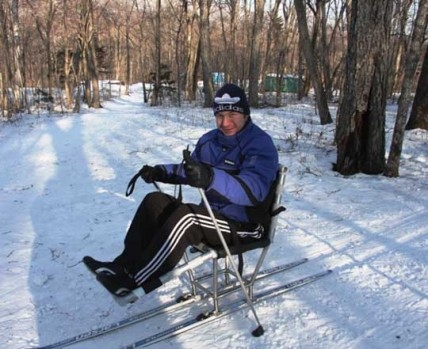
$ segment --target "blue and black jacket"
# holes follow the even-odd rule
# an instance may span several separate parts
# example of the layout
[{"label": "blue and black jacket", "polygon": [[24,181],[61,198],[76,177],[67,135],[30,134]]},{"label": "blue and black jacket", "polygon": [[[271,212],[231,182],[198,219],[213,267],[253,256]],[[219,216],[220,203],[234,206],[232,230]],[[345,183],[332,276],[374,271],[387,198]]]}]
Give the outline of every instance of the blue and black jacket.
[{"label": "blue and black jacket", "polygon": [[[218,129],[212,130],[202,136],[197,143],[195,148],[191,155],[194,160],[211,166],[213,170],[213,179],[211,183],[206,189],[206,196],[213,209],[226,217],[239,222],[253,222],[258,220],[257,209],[266,199],[277,174],[278,164],[278,154],[275,146],[270,136],[264,131],[252,122],[250,117],[244,128],[234,136],[226,136]],[[187,183],[183,167],[175,164],[163,165],[166,172],[165,182]]]}]

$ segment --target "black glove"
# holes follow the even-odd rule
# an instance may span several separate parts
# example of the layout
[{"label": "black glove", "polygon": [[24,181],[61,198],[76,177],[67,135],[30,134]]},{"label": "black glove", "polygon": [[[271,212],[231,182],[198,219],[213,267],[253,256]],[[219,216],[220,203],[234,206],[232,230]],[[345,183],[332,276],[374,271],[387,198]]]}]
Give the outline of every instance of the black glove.
[{"label": "black glove", "polygon": [[165,175],[165,172],[162,166],[158,165],[157,165],[153,167],[148,165],[144,165],[140,172],[139,172],[142,179],[147,183],[153,183],[154,181],[158,181],[164,179]]},{"label": "black glove", "polygon": [[183,155],[185,163],[184,164],[184,169],[188,182],[188,184],[194,187],[206,189],[211,183],[213,178],[213,171],[211,166],[200,163],[192,159],[188,150],[184,150]]}]

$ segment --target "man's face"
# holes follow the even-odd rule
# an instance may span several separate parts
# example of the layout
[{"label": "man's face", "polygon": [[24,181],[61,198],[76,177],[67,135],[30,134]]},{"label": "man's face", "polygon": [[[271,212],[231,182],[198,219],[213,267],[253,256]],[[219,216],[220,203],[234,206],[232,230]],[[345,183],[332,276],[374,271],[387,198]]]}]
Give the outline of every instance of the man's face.
[{"label": "man's face", "polygon": [[244,126],[246,122],[248,117],[241,113],[233,111],[221,111],[216,114],[216,123],[218,128],[227,136],[232,136],[238,133]]}]

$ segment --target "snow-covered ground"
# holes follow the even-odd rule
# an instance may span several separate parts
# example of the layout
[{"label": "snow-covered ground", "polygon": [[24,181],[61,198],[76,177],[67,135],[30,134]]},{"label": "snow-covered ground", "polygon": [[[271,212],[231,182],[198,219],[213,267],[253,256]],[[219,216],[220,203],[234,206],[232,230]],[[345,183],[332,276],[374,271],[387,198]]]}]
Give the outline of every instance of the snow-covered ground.
[{"label": "snow-covered ground", "polygon": [[[428,132],[419,130],[406,133],[399,179],[359,174],[346,178],[331,170],[336,154],[333,143],[334,125],[320,126],[312,104],[290,104],[285,108],[252,110],[254,121],[271,134],[280,152],[280,161],[289,167],[283,201],[288,210],[280,216],[275,244],[270,250],[265,266],[270,267],[308,256],[310,262],[273,279],[276,284],[329,268],[333,270],[332,274],[305,287],[258,304],[256,309],[267,333],[258,339],[249,334],[255,325],[252,313],[247,309],[159,344],[152,348],[264,348],[417,349],[428,348]],[[143,164],[179,162],[184,148],[190,143],[191,150],[200,135],[215,126],[211,110],[194,107],[170,108],[145,106],[140,91],[135,87],[131,95],[104,103],[103,109],[83,111],[80,115],[52,116],[27,116],[12,123],[0,122],[0,348],[17,349],[49,344],[119,320],[173,299],[186,289],[180,280],[173,281],[132,305],[120,308],[81,263],[81,258],[88,254],[100,259],[111,259],[120,252],[127,227],[142,197],[155,187],[139,181],[132,197],[126,198],[124,194],[128,181]],[[151,334],[201,310],[193,307],[133,326],[110,335],[75,345],[70,348],[119,348]],[[387,140],[391,136],[396,107],[389,106],[387,118]],[[184,197],[186,201],[199,201],[198,193],[192,188],[185,188]],[[254,255],[246,257],[246,264],[254,263]],[[162,185],[163,190],[174,192],[174,187]]]}]

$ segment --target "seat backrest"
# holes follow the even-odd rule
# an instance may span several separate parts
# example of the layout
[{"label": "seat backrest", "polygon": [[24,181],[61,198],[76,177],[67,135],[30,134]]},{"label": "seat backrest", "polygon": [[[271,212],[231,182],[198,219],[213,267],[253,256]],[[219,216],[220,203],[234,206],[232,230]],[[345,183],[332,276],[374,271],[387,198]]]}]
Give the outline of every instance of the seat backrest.
[{"label": "seat backrest", "polygon": [[272,213],[271,221],[269,226],[268,235],[271,244],[274,240],[278,218],[278,214],[286,209],[281,205],[282,194],[285,182],[286,174],[288,169],[285,165],[280,164],[278,169],[274,197],[272,203],[270,212]]},{"label": "seat backrest", "polygon": [[[242,254],[243,253],[250,250],[268,247],[274,240],[278,217],[279,213],[285,210],[285,207],[281,206],[282,193],[285,182],[287,167],[280,164],[277,171],[277,176],[269,194],[270,207],[266,208],[268,209],[270,218],[268,223],[267,234],[262,239],[251,239],[245,243],[233,244],[228,247],[232,255]],[[227,253],[221,246],[209,246],[209,249],[216,249],[218,259],[226,257]],[[206,251],[206,247],[205,243],[193,247],[199,251]]]}]

